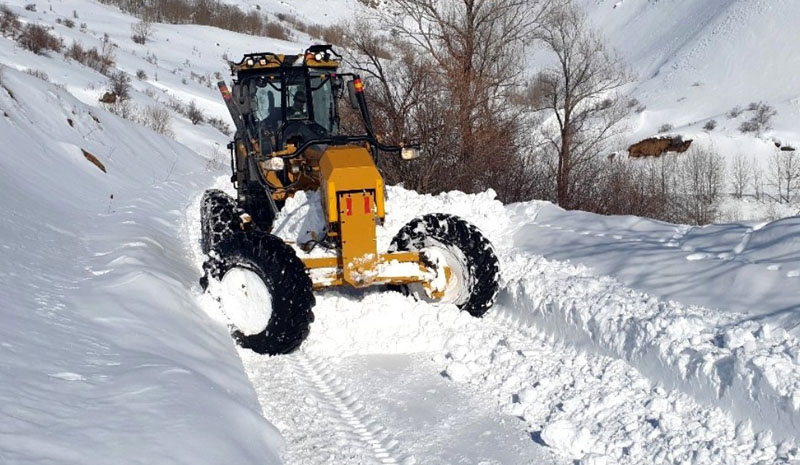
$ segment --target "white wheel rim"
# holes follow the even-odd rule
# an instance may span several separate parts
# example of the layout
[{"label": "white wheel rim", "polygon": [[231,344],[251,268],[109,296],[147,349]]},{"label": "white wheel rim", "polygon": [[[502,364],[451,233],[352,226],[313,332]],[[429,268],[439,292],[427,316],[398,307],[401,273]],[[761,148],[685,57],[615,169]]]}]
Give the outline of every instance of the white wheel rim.
[{"label": "white wheel rim", "polygon": [[226,273],[221,280],[219,292],[220,300],[223,307],[223,311],[232,324],[245,335],[251,335],[259,333],[265,329],[269,322],[272,311],[272,303],[271,294],[259,275],[248,268],[235,267]]},{"label": "white wheel rim", "polygon": [[[445,291],[442,299],[436,299],[431,296],[429,289],[421,284],[414,284],[409,286],[411,291],[427,302],[431,302],[461,305],[467,302],[470,296],[470,286],[466,264],[466,259],[461,250],[453,246],[449,247],[439,243],[432,243],[420,250],[428,262],[432,264],[436,275],[431,286],[433,290]],[[445,275],[445,267],[449,268],[450,272],[449,280]]]}]

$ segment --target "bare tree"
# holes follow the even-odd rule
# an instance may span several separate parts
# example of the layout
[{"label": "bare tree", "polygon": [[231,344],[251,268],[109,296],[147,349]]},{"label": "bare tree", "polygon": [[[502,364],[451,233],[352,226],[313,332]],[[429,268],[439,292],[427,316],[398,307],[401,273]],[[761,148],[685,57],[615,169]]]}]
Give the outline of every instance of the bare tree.
[{"label": "bare tree", "polygon": [[[420,161],[394,167],[400,178],[389,180],[420,183],[423,191],[457,189],[469,192],[494,187],[506,201],[507,175],[520,163],[517,153],[521,111],[509,103],[522,82],[524,42],[536,24],[542,11],[539,0],[387,0],[377,18],[373,18],[381,27],[358,25],[351,27],[347,38],[356,53],[350,59],[351,66],[368,77],[368,92],[379,134],[396,142],[410,135],[418,135],[424,148],[436,160]],[[411,169],[420,175],[419,180],[402,174]],[[391,38],[378,34],[375,30],[391,31]]]},{"label": "bare tree", "polygon": [[136,43],[140,44],[144,44],[150,39],[153,30],[152,23],[143,19],[136,23],[131,25],[132,35],[132,40]]},{"label": "bare tree", "polygon": [[680,222],[703,225],[713,222],[717,217],[719,208],[724,177],[724,163],[722,157],[717,153],[708,149],[693,149],[682,155],[678,164],[678,178],[680,194],[677,200],[678,212]]},{"label": "bare tree", "polygon": [[751,185],[753,189],[753,194],[756,200],[761,201],[764,194],[764,174],[762,169],[757,163],[753,163],[752,167],[751,176]]},{"label": "bare tree", "polygon": [[631,110],[616,92],[632,79],[624,70],[620,57],[609,51],[599,34],[593,30],[584,13],[575,6],[572,0],[564,0],[549,8],[535,36],[556,59],[556,65],[542,70],[536,77],[531,87],[532,105],[535,110],[548,112],[555,121],[548,131],[548,125],[544,125],[543,137],[546,150],[554,154],[557,160],[556,172],[557,198],[559,205],[569,208],[574,207],[573,192],[577,179],[589,179],[594,171],[589,162],[593,157],[604,150],[606,142],[615,135],[618,124]]},{"label": "bare tree", "polygon": [[769,179],[770,186],[775,189],[780,203],[789,203],[800,187],[800,159],[794,151],[784,151],[776,150],[770,158]]},{"label": "bare tree", "polygon": [[743,196],[745,191],[751,182],[753,161],[741,153],[737,153],[733,158],[731,166],[730,176],[730,180],[734,198],[741,199]]}]

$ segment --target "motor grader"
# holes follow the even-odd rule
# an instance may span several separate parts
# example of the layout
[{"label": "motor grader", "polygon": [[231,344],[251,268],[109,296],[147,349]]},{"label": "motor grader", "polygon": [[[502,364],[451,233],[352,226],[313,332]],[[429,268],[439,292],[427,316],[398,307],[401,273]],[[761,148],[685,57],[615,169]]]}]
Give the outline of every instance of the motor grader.
[{"label": "motor grader", "polygon": [[[296,56],[266,52],[247,54],[238,63],[228,62],[233,78],[232,89],[224,82],[217,83],[237,129],[229,146],[235,199],[219,190],[206,190],[201,202],[201,244],[206,255],[202,287],[216,286],[225,298],[225,313],[239,315],[231,321],[232,335],[241,346],[266,354],[290,353],[302,344],[313,321],[314,290],[336,286],[365,287],[381,284],[431,302],[451,303],[479,318],[493,305],[498,289],[498,262],[490,243],[477,228],[456,216],[432,213],[415,219],[399,230],[387,251],[377,251],[376,231],[385,219],[385,184],[375,162],[381,156],[399,156],[408,161],[419,157],[419,148],[411,144],[383,145],[373,131],[362,81],[358,75],[338,72],[341,56],[328,45],[317,45]],[[290,244],[271,233],[274,220],[288,198],[300,191],[319,191],[325,227],[305,242]],[[364,130],[356,134],[344,134],[340,127],[340,101],[358,114]],[[305,254],[318,247],[327,254]]]}]

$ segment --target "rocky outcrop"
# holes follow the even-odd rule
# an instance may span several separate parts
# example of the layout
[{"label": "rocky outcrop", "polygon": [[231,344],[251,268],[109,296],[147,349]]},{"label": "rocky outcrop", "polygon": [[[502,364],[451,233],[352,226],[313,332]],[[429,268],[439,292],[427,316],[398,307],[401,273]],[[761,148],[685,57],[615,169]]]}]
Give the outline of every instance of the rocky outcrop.
[{"label": "rocky outcrop", "polygon": [[689,149],[693,141],[690,139],[684,141],[681,136],[671,137],[648,138],[630,146],[628,150],[630,157],[656,157],[668,152],[673,152],[682,153]]}]

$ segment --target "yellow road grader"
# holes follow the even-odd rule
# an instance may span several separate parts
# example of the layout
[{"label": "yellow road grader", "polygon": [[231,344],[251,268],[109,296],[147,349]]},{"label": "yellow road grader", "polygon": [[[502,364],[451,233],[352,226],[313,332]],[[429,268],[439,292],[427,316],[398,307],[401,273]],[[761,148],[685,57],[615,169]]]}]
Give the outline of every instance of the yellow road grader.
[{"label": "yellow road grader", "polygon": [[[230,89],[225,82],[217,83],[237,129],[230,146],[235,198],[215,189],[206,191],[201,202],[201,244],[206,255],[202,286],[231,284],[224,291],[246,316],[244,323],[232,322],[232,335],[241,346],[266,354],[288,353],[298,348],[308,334],[315,302],[313,290],[334,286],[364,287],[381,284],[428,301],[453,304],[479,318],[492,306],[497,295],[499,267],[492,246],[476,227],[457,217],[445,214],[428,214],[412,220],[397,233],[387,251],[377,251],[376,229],[385,219],[385,185],[376,163],[378,156],[398,156],[411,161],[420,155],[415,145],[386,146],[374,134],[361,79],[352,73],[338,73],[341,57],[328,45],[315,45],[299,55],[268,53],[246,54],[239,63],[229,63],[234,80]],[[329,253],[298,256],[296,249],[271,233],[274,219],[288,198],[300,191],[319,191],[326,228],[305,242],[294,245],[304,252],[319,246]],[[347,104],[360,115],[364,131],[359,134],[343,134],[340,128],[340,102]]]}]

